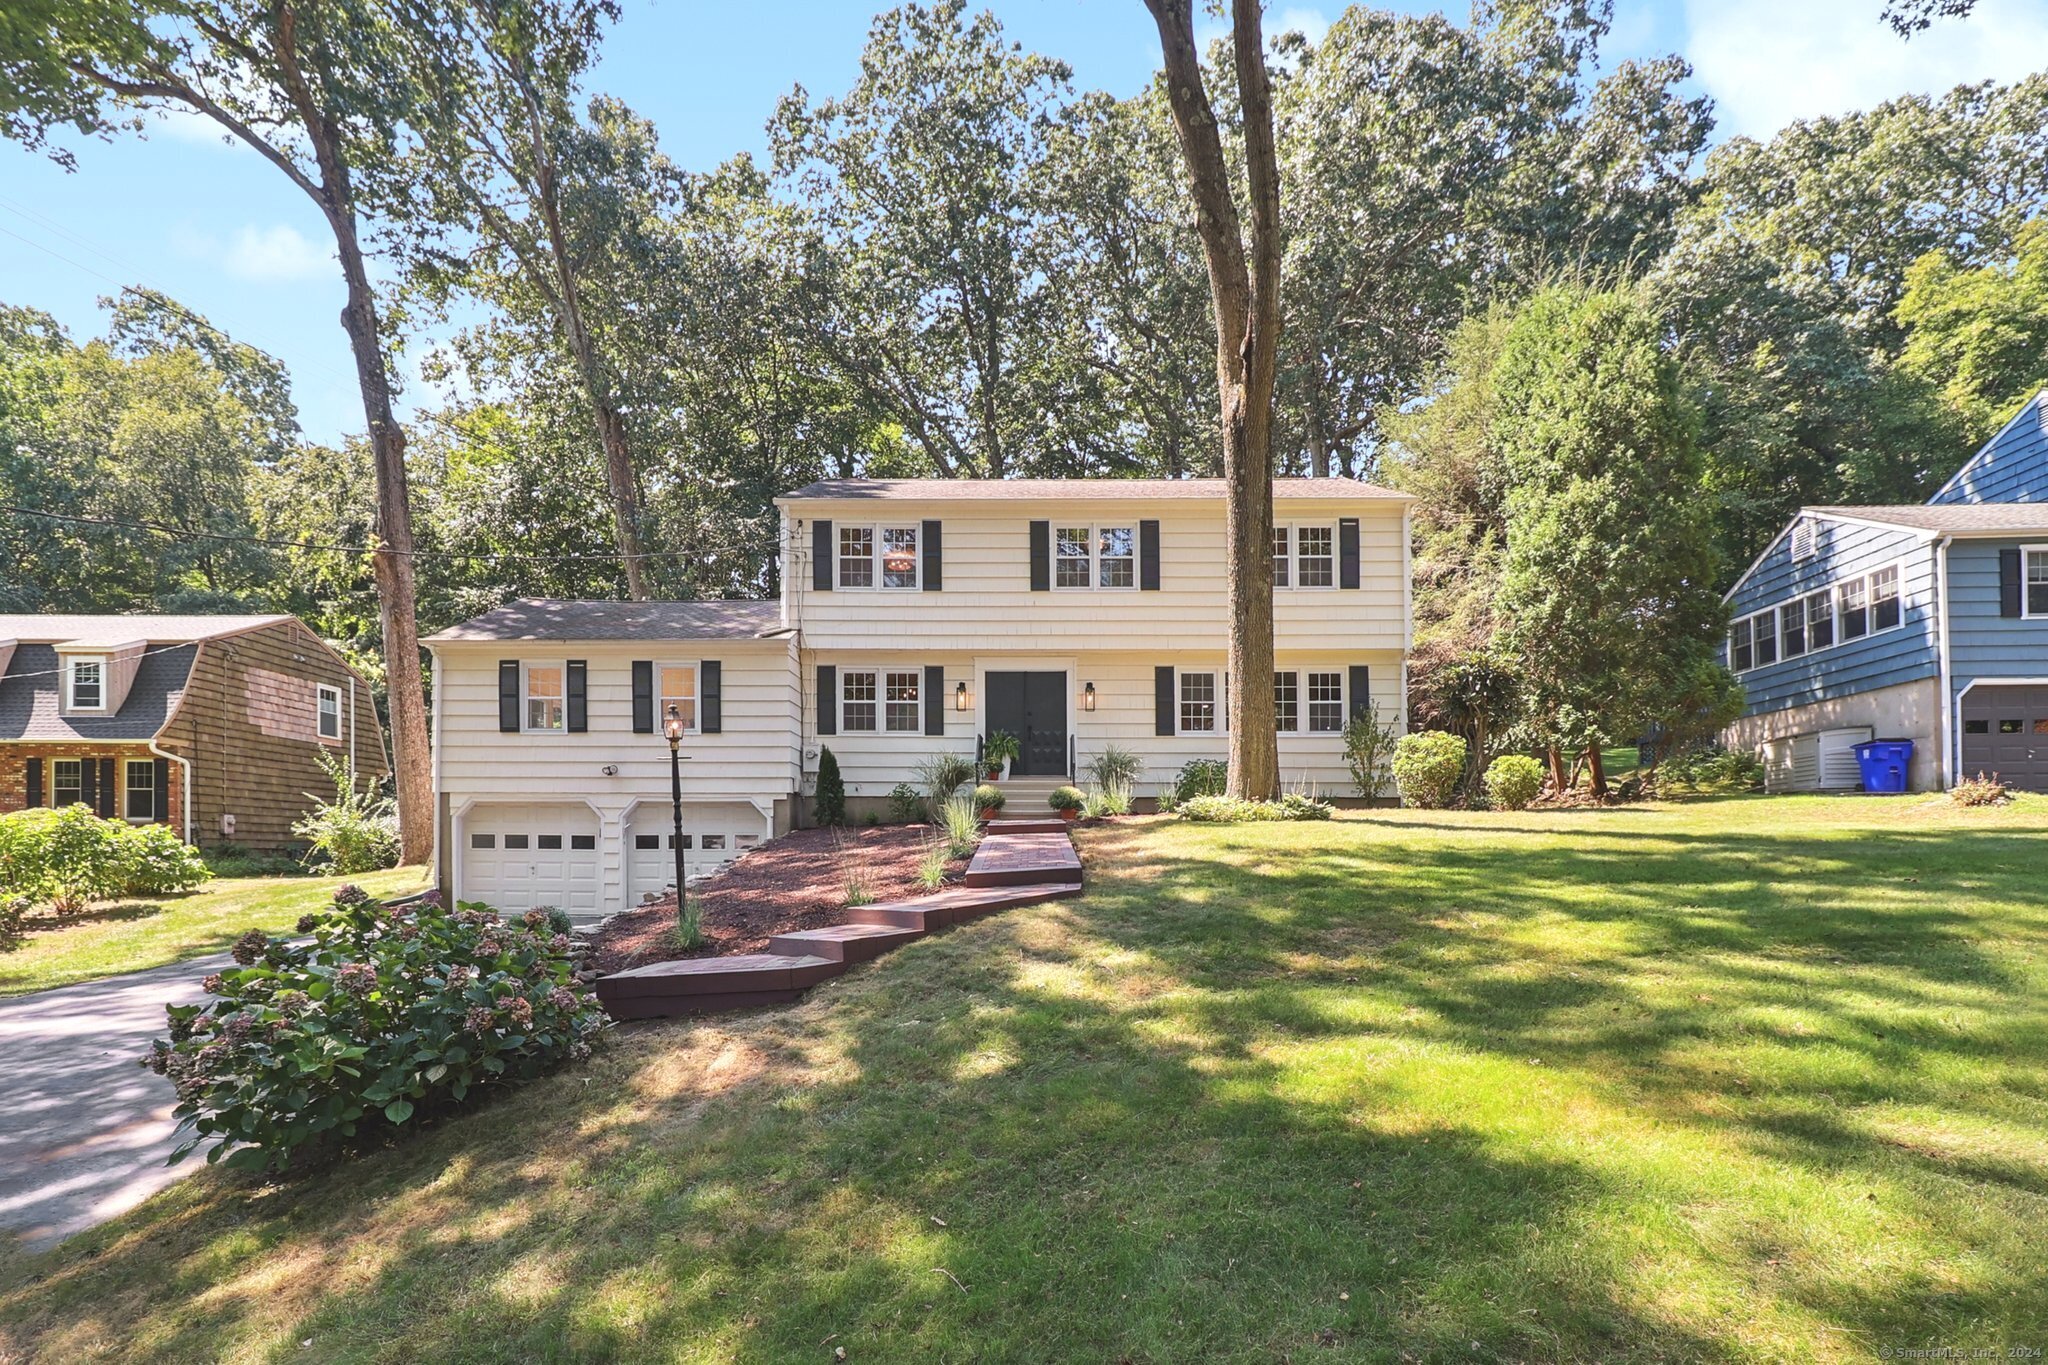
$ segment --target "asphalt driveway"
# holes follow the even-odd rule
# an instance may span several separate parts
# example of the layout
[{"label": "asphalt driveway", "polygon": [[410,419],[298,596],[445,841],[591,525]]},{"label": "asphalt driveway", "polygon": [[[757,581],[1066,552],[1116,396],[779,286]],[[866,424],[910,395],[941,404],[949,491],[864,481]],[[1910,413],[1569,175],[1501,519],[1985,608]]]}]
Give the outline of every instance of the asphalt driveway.
[{"label": "asphalt driveway", "polygon": [[136,1064],[151,1038],[165,1035],[165,1005],[200,1001],[202,977],[232,963],[224,953],[123,976],[0,1001],[0,1240],[35,1251],[119,1214],[202,1164],[197,1156],[173,1168],[162,1163],[177,1144],[172,1112],[175,1100],[171,1083]]}]

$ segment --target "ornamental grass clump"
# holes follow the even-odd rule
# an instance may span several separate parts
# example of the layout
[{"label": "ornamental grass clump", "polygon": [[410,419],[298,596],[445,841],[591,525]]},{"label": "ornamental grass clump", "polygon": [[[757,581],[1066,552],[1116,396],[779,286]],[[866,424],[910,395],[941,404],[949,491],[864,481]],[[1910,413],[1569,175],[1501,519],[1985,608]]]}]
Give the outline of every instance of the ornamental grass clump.
[{"label": "ornamental grass clump", "polygon": [[293,943],[252,930],[232,946],[236,966],[205,978],[209,1003],[167,1007],[170,1038],[155,1041],[142,1064],[174,1082],[179,1120],[193,1135],[172,1155],[175,1162],[211,1141],[206,1160],[244,1169],[279,1170],[354,1151],[403,1132],[418,1111],[451,1109],[483,1089],[528,1081],[566,1060],[584,1060],[605,1019],[572,974],[569,941],[540,909],[508,923],[487,907],[467,902],[450,912],[435,895],[403,907],[388,906],[353,886],[342,887],[330,909],[302,917],[296,928],[311,941]]},{"label": "ornamental grass clump", "polygon": [[941,822],[944,827],[950,854],[956,858],[968,857],[973,853],[980,838],[981,830],[978,808],[972,792],[960,791],[948,798],[940,808]]}]

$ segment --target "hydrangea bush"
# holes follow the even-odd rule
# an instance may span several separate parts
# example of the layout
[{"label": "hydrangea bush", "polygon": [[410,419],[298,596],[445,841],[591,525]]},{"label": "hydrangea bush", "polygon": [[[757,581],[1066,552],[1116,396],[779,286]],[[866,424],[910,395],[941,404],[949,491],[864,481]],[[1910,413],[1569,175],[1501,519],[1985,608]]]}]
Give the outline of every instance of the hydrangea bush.
[{"label": "hydrangea bush", "polygon": [[92,901],[127,895],[160,895],[192,889],[212,876],[197,850],[183,843],[168,827],[157,825],[129,826],[125,821],[102,818],[83,804],[58,808],[36,808],[0,816],[0,893],[36,904],[46,904],[60,914],[74,913]]},{"label": "hydrangea bush", "polygon": [[487,907],[466,902],[450,912],[436,894],[406,907],[387,906],[353,885],[337,890],[331,909],[303,917],[297,928],[311,941],[289,942],[252,929],[231,949],[236,967],[206,978],[209,1003],[168,1007],[170,1039],[156,1041],[142,1063],[176,1086],[178,1118],[194,1132],[173,1161],[212,1141],[207,1159],[246,1169],[283,1169],[297,1157],[340,1151],[391,1134],[421,1109],[460,1104],[481,1088],[527,1081],[565,1060],[583,1060],[605,1020],[594,1000],[571,976],[570,942],[540,909],[509,923]]}]

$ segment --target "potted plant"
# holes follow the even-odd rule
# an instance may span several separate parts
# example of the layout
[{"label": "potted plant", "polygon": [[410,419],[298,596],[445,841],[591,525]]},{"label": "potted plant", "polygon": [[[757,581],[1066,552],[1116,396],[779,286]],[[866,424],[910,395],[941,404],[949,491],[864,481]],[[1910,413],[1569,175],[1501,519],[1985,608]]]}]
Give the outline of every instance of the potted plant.
[{"label": "potted plant", "polygon": [[989,735],[984,744],[983,751],[988,779],[993,782],[1007,778],[1010,764],[1019,756],[1021,749],[1018,739],[1006,731],[998,730]]},{"label": "potted plant", "polygon": [[976,788],[973,794],[973,798],[982,820],[987,821],[996,818],[1004,807],[1006,800],[1004,793],[994,785],[984,784]]},{"label": "potted plant", "polygon": [[1052,790],[1047,799],[1049,807],[1067,821],[1072,822],[1078,819],[1085,802],[1083,794],[1076,788],[1070,785],[1065,785]]}]

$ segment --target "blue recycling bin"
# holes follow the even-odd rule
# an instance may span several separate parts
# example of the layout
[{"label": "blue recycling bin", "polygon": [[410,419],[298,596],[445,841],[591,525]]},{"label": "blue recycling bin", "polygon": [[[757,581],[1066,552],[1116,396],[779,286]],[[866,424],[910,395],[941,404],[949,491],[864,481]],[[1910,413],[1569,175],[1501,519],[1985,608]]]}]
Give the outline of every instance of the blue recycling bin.
[{"label": "blue recycling bin", "polygon": [[1854,751],[1860,768],[1863,787],[1868,794],[1904,794],[1908,789],[1908,776],[1914,745],[1911,740],[1879,740],[1856,745]]}]

